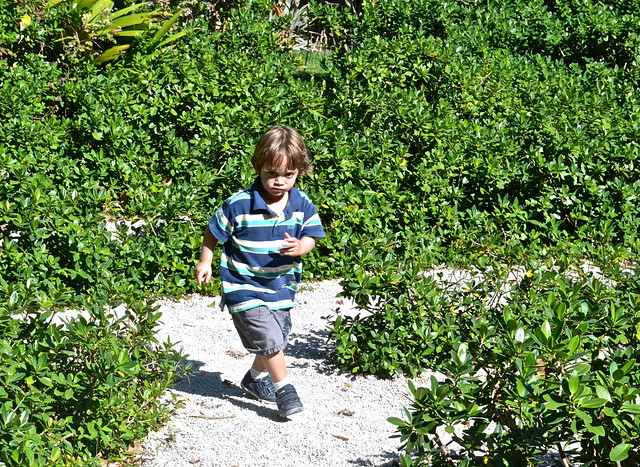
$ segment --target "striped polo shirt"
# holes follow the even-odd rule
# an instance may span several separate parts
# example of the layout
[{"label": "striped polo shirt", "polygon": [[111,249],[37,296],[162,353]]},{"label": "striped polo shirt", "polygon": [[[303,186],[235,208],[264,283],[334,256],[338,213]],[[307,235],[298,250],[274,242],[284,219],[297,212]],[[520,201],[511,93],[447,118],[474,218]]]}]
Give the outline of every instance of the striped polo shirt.
[{"label": "striped polo shirt", "polygon": [[258,190],[260,183],[259,177],[250,188],[237,192],[227,199],[209,220],[209,229],[223,246],[220,265],[223,301],[231,313],[243,311],[259,306],[267,306],[272,310],[292,308],[296,292],[302,277],[302,264],[301,257],[291,257],[280,254],[278,250],[283,245],[286,233],[299,239],[303,237],[325,238],[325,234],[314,205],[305,193],[293,187],[289,193],[289,200],[283,212],[279,216],[270,210]]}]

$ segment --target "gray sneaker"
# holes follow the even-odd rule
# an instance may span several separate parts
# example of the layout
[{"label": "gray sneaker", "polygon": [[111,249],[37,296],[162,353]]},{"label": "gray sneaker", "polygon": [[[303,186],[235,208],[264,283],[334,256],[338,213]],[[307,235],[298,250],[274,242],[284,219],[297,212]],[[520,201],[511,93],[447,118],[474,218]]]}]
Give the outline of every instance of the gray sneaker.
[{"label": "gray sneaker", "polygon": [[276,397],[275,388],[269,375],[263,378],[255,379],[252,378],[250,372],[247,372],[241,382],[241,387],[246,391],[257,399],[272,403],[276,403]]},{"label": "gray sneaker", "polygon": [[280,416],[285,418],[296,413],[301,412],[304,408],[293,385],[287,384],[276,392],[276,400],[278,409]]}]

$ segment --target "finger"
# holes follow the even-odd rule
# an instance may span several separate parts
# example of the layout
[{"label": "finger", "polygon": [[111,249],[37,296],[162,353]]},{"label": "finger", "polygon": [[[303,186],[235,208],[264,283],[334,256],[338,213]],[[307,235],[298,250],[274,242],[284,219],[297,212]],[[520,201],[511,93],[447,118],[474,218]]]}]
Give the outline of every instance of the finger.
[{"label": "finger", "polygon": [[285,235],[285,239],[287,239],[287,240],[291,238],[293,238],[286,232],[283,234]]},{"label": "finger", "polygon": [[210,274],[209,273],[205,271],[206,272],[201,272],[197,277],[198,286],[208,282],[210,278]]}]

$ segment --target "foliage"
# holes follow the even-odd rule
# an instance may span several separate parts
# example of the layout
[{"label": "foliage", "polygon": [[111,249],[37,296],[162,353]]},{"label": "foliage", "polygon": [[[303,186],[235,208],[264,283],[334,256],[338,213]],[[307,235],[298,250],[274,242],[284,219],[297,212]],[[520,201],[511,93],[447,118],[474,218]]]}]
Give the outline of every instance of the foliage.
[{"label": "foliage", "polygon": [[344,294],[357,302],[363,310],[357,316],[339,315],[330,325],[331,336],[336,342],[336,362],[351,371],[387,377],[399,374],[418,376],[428,367],[442,376],[432,376],[424,387],[410,383],[413,400],[410,411],[405,409],[403,419],[392,417],[406,450],[402,465],[513,465],[531,465],[550,450],[557,450],[562,458],[586,465],[608,465],[613,459],[635,465],[640,454],[636,450],[640,436],[640,394],[638,376],[640,329],[640,301],[637,268],[626,269],[611,261],[616,251],[605,251],[600,259],[582,271],[572,255],[555,252],[552,259],[531,258],[526,266],[509,267],[483,256],[482,267],[471,271],[424,270],[417,262],[392,271],[388,263],[373,274],[365,274],[357,267],[352,279],[343,280]]},{"label": "foliage", "polygon": [[[583,465],[607,465],[615,461],[625,461],[625,465],[637,464],[640,454],[636,449],[640,435],[640,396],[638,376],[640,315],[637,272],[610,269],[612,278],[598,278],[550,261],[529,270],[510,292],[507,304],[495,307],[496,280],[506,280],[491,270],[484,270],[481,279],[467,285],[472,293],[445,293],[438,309],[433,309],[431,321],[448,322],[448,348],[429,365],[443,372],[444,381],[432,377],[425,387],[410,386],[413,397],[411,412],[405,410],[405,419],[391,418],[406,444],[405,465],[447,465],[447,458],[455,458],[460,465],[528,465],[554,448],[566,462],[570,459]],[[443,429],[452,436],[450,445],[443,444]]]},{"label": "foliage", "polygon": [[48,57],[70,66],[88,59],[101,63],[109,62],[117,59],[133,49],[143,50],[149,53],[176,40],[185,35],[183,31],[167,36],[180,16],[181,10],[172,15],[161,9],[146,11],[146,3],[133,4],[121,9],[114,9],[114,2],[107,0],[83,0],[79,1],[59,0],[50,0],[35,2],[14,2],[18,5],[15,9],[13,21],[19,18],[20,36],[17,49],[23,51],[28,48],[37,48]]},{"label": "foliage", "polygon": [[[637,102],[631,96],[637,83],[633,58],[639,42],[629,17],[595,30],[576,26],[584,11],[527,2],[493,2],[483,5],[450,3],[426,25],[411,19],[389,21],[428,2],[387,2],[366,8],[357,46],[341,55],[336,62],[345,86],[335,91],[337,106],[353,118],[346,130],[359,135],[377,135],[383,146],[390,128],[399,151],[382,150],[395,177],[380,185],[370,176],[384,164],[365,165],[385,157],[363,158],[365,171],[347,179],[400,203],[386,210],[369,198],[367,212],[342,210],[350,231],[343,241],[356,245],[362,253],[350,255],[354,269],[343,282],[346,296],[354,299],[364,312],[357,317],[339,316],[329,325],[337,363],[350,371],[387,377],[399,374],[418,375],[425,368],[441,369],[448,379],[445,385],[413,391],[416,402],[399,429],[407,445],[406,465],[414,454],[418,463],[446,462],[434,436],[438,427],[471,424],[458,439],[460,463],[484,462],[474,456],[481,451],[489,462],[510,465],[531,461],[557,444],[563,453],[579,460],[606,463],[615,459],[635,463],[638,421],[635,411],[637,380],[612,377],[618,367],[628,370],[637,357],[637,339],[621,349],[606,348],[602,365],[592,342],[618,341],[637,328],[638,301],[623,284],[608,291],[612,316],[632,316],[629,329],[618,320],[603,331],[594,311],[609,312],[608,303],[589,303],[590,314],[553,331],[570,332],[577,328],[589,338],[588,351],[572,349],[566,362],[543,346],[514,355],[505,324],[488,305],[507,278],[503,264],[518,264],[530,257],[561,257],[569,264],[612,254],[606,245],[622,246],[611,258],[637,257],[636,235],[619,221],[634,209],[628,203],[637,197],[636,161],[638,150],[631,135],[616,132],[637,119]],[[442,256],[446,262],[468,264],[481,269],[486,281],[463,290],[443,291],[424,273]],[[545,290],[528,289],[524,298],[514,295],[503,313],[519,302],[518,319],[531,320],[546,315],[539,309],[562,283],[563,270],[549,267]],[[563,375],[541,381],[536,389],[521,389],[530,380],[511,374],[518,362],[526,375],[540,360],[564,371]],[[586,354],[593,359],[572,379],[588,386],[580,395],[566,387],[572,369]],[[605,404],[591,401],[598,385],[618,394]],[[606,8],[611,18],[630,11],[597,5],[594,12]],[[540,398],[545,394],[562,400],[562,411]],[[489,421],[497,424],[496,433],[484,433]],[[490,348],[478,343],[490,338],[499,340]],[[478,372],[488,372],[496,377],[477,380]],[[376,240],[360,243],[354,239],[367,238],[370,230]],[[375,142],[368,141],[367,151],[377,155]],[[416,255],[412,246],[418,237],[422,242]],[[577,420],[568,428],[557,421]],[[623,404],[631,404],[631,410],[618,413]],[[565,444],[578,438],[579,448]],[[496,270],[487,275],[488,261]],[[536,330],[545,324],[527,323]],[[338,197],[349,185],[332,193]],[[412,215],[404,222],[399,213]],[[496,265],[488,258],[501,258]]]},{"label": "foliage", "polygon": [[75,318],[62,316],[57,309],[62,297],[33,293],[31,281],[21,288],[14,290],[0,309],[0,324],[2,331],[0,342],[0,366],[2,373],[0,396],[0,463],[8,466],[33,465],[99,465],[97,458],[112,458],[127,450],[128,445],[144,436],[168,416],[170,407],[162,403],[160,397],[177,375],[176,363],[185,358],[174,350],[170,341],[160,345],[153,333],[160,315],[155,308],[136,295],[129,286],[112,286],[110,293],[123,297],[124,305],[118,308],[108,307],[106,297],[85,304],[84,311]]}]

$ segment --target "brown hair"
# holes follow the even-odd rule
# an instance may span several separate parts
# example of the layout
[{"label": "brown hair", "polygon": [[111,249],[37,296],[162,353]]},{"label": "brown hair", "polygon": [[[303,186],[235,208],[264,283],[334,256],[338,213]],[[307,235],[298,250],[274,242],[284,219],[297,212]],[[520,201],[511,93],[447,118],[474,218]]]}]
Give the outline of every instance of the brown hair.
[{"label": "brown hair", "polygon": [[299,176],[306,175],[312,172],[313,168],[309,156],[307,148],[302,138],[297,131],[290,127],[274,126],[265,133],[260,139],[257,144],[251,161],[254,168],[258,173],[263,166],[276,167],[285,162],[289,170],[298,170]]}]

